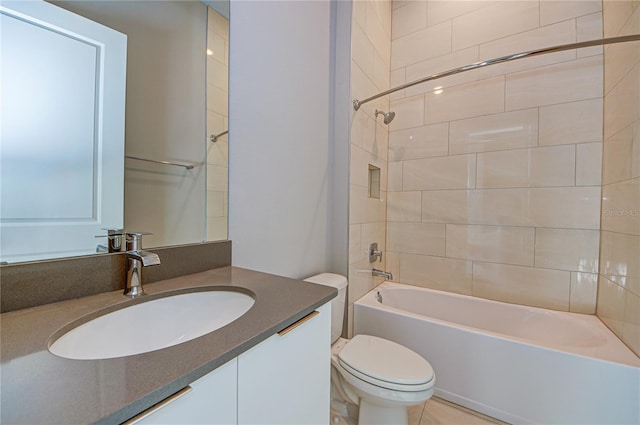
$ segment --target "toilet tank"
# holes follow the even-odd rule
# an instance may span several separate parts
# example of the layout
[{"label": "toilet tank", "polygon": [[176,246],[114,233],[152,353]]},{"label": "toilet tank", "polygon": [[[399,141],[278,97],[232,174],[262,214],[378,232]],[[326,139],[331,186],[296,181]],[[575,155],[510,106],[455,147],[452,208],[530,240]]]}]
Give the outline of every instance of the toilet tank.
[{"label": "toilet tank", "polygon": [[343,320],[346,300],[346,290],[348,282],[345,276],[329,273],[324,273],[312,276],[303,280],[307,282],[333,287],[338,290],[338,295],[331,302],[331,336],[332,344],[341,336],[343,324]]}]

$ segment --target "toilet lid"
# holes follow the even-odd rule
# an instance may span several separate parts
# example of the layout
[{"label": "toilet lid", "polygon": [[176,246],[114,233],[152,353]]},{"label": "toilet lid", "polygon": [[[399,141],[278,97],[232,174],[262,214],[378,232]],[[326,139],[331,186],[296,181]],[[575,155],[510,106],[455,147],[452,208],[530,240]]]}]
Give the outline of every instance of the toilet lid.
[{"label": "toilet lid", "polygon": [[394,342],[373,336],[365,335],[356,335],[338,352],[338,359],[344,368],[362,378],[375,384],[380,384],[372,381],[380,381],[392,384],[395,388],[398,385],[421,386],[433,380],[434,372],[430,364],[421,356],[408,348]]}]

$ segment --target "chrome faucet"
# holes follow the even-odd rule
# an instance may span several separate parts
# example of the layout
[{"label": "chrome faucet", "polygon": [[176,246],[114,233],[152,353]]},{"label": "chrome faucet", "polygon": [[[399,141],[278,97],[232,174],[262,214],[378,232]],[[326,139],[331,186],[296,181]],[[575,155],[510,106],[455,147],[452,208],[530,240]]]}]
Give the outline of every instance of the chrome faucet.
[{"label": "chrome faucet", "polygon": [[157,254],[142,250],[142,236],[148,233],[142,233],[126,232],[126,244],[127,250],[125,254],[128,260],[127,277],[127,281],[124,295],[134,298],[140,296],[144,295],[142,283],[141,272],[142,267],[144,267],[160,265],[160,260]]},{"label": "chrome faucet", "polygon": [[392,280],[393,278],[392,273],[388,272],[387,272],[373,268],[372,270],[371,268],[371,272],[373,276],[380,276],[385,277],[386,280]]},{"label": "chrome faucet", "polygon": [[106,230],[108,235],[99,235],[95,237],[98,238],[107,237],[107,245],[98,245],[95,252],[102,253],[109,253],[120,252],[122,248],[122,235],[123,237],[122,229],[114,228],[104,228],[101,230]]}]

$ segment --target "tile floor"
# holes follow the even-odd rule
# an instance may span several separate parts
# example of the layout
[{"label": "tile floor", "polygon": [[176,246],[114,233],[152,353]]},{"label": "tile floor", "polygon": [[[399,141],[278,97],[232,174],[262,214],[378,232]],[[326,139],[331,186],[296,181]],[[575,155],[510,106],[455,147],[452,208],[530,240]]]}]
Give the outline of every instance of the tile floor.
[{"label": "tile floor", "polygon": [[[506,425],[505,423],[493,418],[489,417],[436,397],[433,397],[424,403],[413,407],[409,409],[409,418],[408,425]],[[346,417],[338,417],[332,411],[332,423],[336,425],[353,425],[357,424],[357,413],[349,412],[353,415]]]},{"label": "tile floor", "polygon": [[409,409],[409,425],[485,425],[506,424],[496,419],[489,417],[436,397],[432,397],[423,404],[415,406]]}]

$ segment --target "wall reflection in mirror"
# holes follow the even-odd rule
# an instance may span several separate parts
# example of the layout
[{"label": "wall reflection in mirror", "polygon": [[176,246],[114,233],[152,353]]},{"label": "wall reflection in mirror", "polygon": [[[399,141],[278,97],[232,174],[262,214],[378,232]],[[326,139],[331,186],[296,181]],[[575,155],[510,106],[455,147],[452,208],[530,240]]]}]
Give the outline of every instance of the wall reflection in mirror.
[{"label": "wall reflection in mirror", "polygon": [[[107,233],[104,227],[153,233],[145,238],[146,248],[227,239],[227,170],[228,135],[221,136],[214,145],[208,136],[227,130],[228,64],[228,35],[229,21],[199,1],[52,1],[20,3],[53,5],[127,35],[124,149],[109,162],[120,165],[120,177],[104,178],[101,173],[107,166],[100,161],[103,150],[115,137],[101,137],[102,118],[91,112],[85,115],[83,124],[74,125],[53,116],[45,129],[34,124],[43,122],[42,111],[34,109],[35,101],[48,100],[46,106],[67,119],[79,120],[83,114],[61,107],[60,99],[79,93],[80,81],[64,69],[54,72],[52,66],[32,66],[41,80],[34,94],[34,84],[8,84],[3,67],[2,80],[3,94],[11,87],[16,98],[31,102],[23,109],[32,112],[20,119],[12,118],[12,122],[27,129],[29,142],[10,142],[4,124],[8,116],[3,113],[2,156],[2,235],[1,261],[14,262],[92,254],[108,241],[94,236]],[[64,226],[55,234],[39,234],[39,229],[47,227],[52,199],[64,207],[74,198],[80,198],[84,216],[62,209]],[[75,145],[65,145],[71,138],[59,133],[66,129],[88,128],[86,153]],[[38,158],[52,156],[53,151],[63,160],[43,175],[44,167],[35,166]],[[48,60],[62,64],[76,61],[60,51],[49,49]],[[125,158],[133,157],[195,165],[192,169]],[[80,222],[92,225],[91,229],[81,234],[67,225]],[[120,213],[120,219],[110,219],[99,209],[106,206]],[[125,193],[106,202],[97,195],[118,190]],[[20,245],[20,255],[11,255],[16,241],[26,241],[31,245],[28,249]],[[95,89],[96,99],[82,100],[103,107],[101,92]],[[100,61],[96,61],[96,81],[103,77]],[[14,38],[2,35],[3,52]],[[31,223],[28,230],[15,224],[26,219]],[[20,148],[21,165],[14,156],[16,146]],[[94,56],[99,58],[103,51],[94,47]],[[44,199],[49,203],[34,206]],[[82,153],[84,159],[81,163],[77,157]],[[71,242],[79,237],[83,243]],[[3,112],[7,105],[3,96]],[[5,172],[13,172],[10,179]]]},{"label": "wall reflection in mirror", "polygon": [[207,150],[207,223],[207,240],[223,240],[228,238],[227,232],[228,190],[228,139],[228,98],[229,94],[228,85],[229,29],[229,20],[209,6],[208,11],[207,51],[207,132],[209,136]]}]

